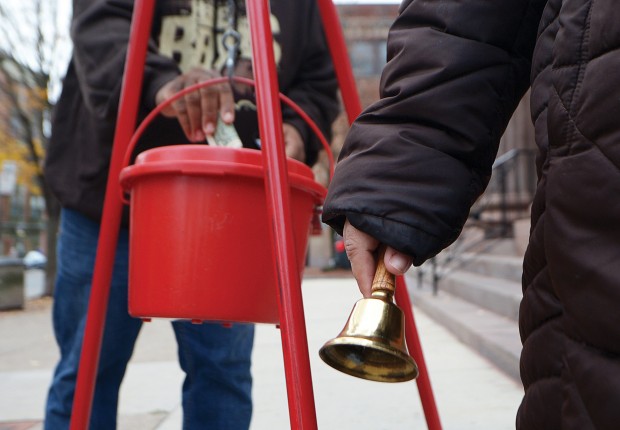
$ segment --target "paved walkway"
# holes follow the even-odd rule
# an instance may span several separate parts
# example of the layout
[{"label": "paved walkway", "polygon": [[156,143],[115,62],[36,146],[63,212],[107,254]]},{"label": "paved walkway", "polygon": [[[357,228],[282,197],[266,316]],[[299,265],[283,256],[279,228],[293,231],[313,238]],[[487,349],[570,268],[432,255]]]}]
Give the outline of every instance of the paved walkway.
[{"label": "paved walkway", "polygon": [[[415,383],[386,384],[366,381],[341,374],[324,364],[318,356],[318,351],[324,342],[338,334],[359,295],[355,282],[348,276],[308,277],[302,283],[319,429],[392,430],[426,428]],[[514,428],[514,418],[522,393],[521,386],[492,366],[488,361],[462,344],[448,332],[421,312],[415,315],[443,426],[447,430],[506,430]],[[57,355],[50,323],[50,299],[42,299],[28,304],[25,311],[0,312],[0,430],[38,430],[42,428],[41,422],[47,387]],[[145,326],[141,334],[121,392],[119,430],[179,430],[181,426],[180,388],[183,375],[177,364],[174,337],[168,321],[155,320]],[[253,364],[255,409],[251,430],[276,430],[289,428],[285,381],[279,330],[272,326],[258,325],[257,330]]]}]

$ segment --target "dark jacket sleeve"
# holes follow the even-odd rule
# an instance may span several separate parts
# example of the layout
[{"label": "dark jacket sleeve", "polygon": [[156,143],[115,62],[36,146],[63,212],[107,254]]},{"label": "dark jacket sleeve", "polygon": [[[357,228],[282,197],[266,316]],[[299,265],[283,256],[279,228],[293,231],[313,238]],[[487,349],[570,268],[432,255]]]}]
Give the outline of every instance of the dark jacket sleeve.
[{"label": "dark jacket sleeve", "polygon": [[[131,20],[134,2],[130,0],[75,0],[71,32],[74,47],[74,62],[80,87],[86,106],[100,119],[115,120],[118,107],[130,31]],[[145,108],[152,109],[155,105],[155,94],[162,85],[177,76],[180,72],[172,59],[159,55],[154,41],[150,40],[146,61],[142,97]]]},{"label": "dark jacket sleeve", "polygon": [[[339,112],[340,108],[337,92],[337,82],[331,57],[325,37],[316,0],[302,2],[304,11],[294,18],[297,24],[295,28],[290,29],[290,34],[299,33],[301,28],[307,27],[306,36],[303,40],[303,45],[295,47],[298,52],[288,56],[290,57],[300,56],[295,62],[297,68],[296,73],[287,73],[294,78],[286,84],[285,95],[294,101],[318,126],[329,142],[331,138],[331,126]],[[306,162],[311,165],[316,159],[316,154],[322,147],[319,140],[302,119],[288,107],[283,106],[283,117],[284,121],[293,125],[299,130],[306,145]]]},{"label": "dark jacket sleeve", "polygon": [[412,256],[416,265],[435,255],[457,238],[466,220],[471,206],[488,184],[499,141],[515,108],[528,87],[532,53],[544,1],[510,0],[498,2],[483,0],[462,1],[458,0],[426,1],[409,0],[403,3],[398,17],[391,28],[388,41],[388,61],[381,78],[381,99],[366,110],[355,122],[346,139],[324,208],[323,220],[341,232],[346,217],[357,228]]}]

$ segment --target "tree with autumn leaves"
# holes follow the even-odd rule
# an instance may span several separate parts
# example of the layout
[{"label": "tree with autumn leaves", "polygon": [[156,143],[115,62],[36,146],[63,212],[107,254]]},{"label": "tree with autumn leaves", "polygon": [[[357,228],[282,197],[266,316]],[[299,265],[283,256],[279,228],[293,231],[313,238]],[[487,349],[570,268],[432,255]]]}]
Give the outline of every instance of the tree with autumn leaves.
[{"label": "tree with autumn leaves", "polygon": [[69,49],[68,36],[69,9],[58,7],[67,1],[60,0],[26,0],[19,2],[0,2],[0,168],[5,160],[17,163],[17,183],[26,188],[31,195],[40,195],[44,197],[47,244],[45,251],[48,258],[48,292],[51,292],[55,270],[55,241],[59,217],[59,205],[47,188],[42,165],[49,134],[49,119],[54,99],[49,94],[57,93]]}]

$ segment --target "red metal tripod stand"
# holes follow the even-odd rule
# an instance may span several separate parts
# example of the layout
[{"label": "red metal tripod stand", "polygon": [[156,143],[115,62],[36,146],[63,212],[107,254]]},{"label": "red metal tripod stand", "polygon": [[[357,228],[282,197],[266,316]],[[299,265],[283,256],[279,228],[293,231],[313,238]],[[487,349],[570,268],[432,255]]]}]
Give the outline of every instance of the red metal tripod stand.
[{"label": "red metal tripod stand", "polygon": [[[263,145],[265,187],[276,273],[278,281],[278,303],[291,429],[316,429],[317,425],[301,290],[301,281],[296,262],[296,254],[290,222],[289,185],[282,133],[282,120],[267,0],[247,0],[247,11],[251,32],[259,126],[261,141],[271,143]],[[116,130],[109,174],[87,318],[74,402],[71,430],[83,430],[88,428],[109,293],[114,257],[121,220],[122,204],[118,191],[118,179],[124,163],[124,156],[135,129],[146,53],[154,10],[155,0],[136,0],[134,10]],[[318,0],[324,27],[337,74],[345,107],[350,123],[362,111],[336,10],[331,0]],[[429,429],[435,430],[441,428],[413,317],[404,279],[397,280],[396,298],[405,312],[408,347],[418,364],[420,372],[418,386]]]}]

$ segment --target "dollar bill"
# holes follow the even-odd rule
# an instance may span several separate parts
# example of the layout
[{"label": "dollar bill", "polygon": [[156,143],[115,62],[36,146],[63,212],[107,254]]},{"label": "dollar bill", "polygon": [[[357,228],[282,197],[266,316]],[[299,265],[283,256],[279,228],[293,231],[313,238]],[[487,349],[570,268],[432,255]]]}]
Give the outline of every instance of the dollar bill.
[{"label": "dollar bill", "polygon": [[207,141],[209,145],[216,146],[221,146],[235,148],[240,148],[243,146],[240,138],[233,124],[227,124],[223,122],[221,118],[218,117],[218,121],[216,126],[215,133],[211,136],[207,136]]}]

